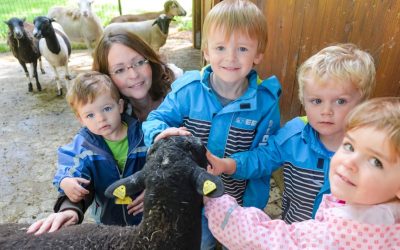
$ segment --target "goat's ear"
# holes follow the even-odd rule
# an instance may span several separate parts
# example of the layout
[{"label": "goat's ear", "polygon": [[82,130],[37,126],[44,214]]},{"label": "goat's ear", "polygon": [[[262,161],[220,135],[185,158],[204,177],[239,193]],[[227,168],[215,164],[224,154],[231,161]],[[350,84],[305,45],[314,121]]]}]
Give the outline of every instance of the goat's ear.
[{"label": "goat's ear", "polygon": [[114,195],[114,191],[121,186],[125,186],[126,193],[125,196],[132,196],[144,190],[145,186],[144,185],[144,179],[145,177],[143,171],[138,171],[132,175],[117,181],[112,184],[106,189],[105,193],[104,193],[107,198],[116,198]]},{"label": "goat's ear", "polygon": [[204,169],[197,166],[196,166],[194,171],[193,174],[193,180],[195,184],[196,190],[199,194],[205,196],[213,198],[219,197],[223,195],[224,191],[224,186],[222,180],[217,176],[212,175],[209,173]]}]

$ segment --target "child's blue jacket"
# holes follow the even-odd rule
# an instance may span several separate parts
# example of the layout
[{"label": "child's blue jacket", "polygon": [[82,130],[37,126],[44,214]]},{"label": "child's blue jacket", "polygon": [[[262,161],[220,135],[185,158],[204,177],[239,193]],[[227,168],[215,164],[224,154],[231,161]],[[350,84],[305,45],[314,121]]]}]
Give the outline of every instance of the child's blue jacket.
[{"label": "child's blue jacket", "polygon": [[289,223],[307,220],[314,217],[324,194],[330,193],[329,180],[328,176],[330,160],[334,152],[327,150],[321,142],[317,132],[310,126],[305,117],[297,117],[286,123],[275,135],[269,137],[268,144],[251,151],[235,154],[231,156],[237,162],[237,168],[234,177],[241,178],[257,178],[261,176],[269,175],[279,167],[284,167],[284,182],[285,188],[283,198],[283,219]]},{"label": "child's blue jacket", "polygon": [[86,127],[82,128],[74,138],[72,142],[58,149],[58,168],[54,178],[53,183],[62,194],[63,192],[59,185],[62,179],[66,177],[80,177],[82,172],[90,176],[91,182],[88,188],[90,192],[94,192],[95,210],[95,216],[99,218],[101,223],[109,225],[134,225],[139,223],[141,219],[141,215],[137,216],[128,215],[126,205],[116,205],[113,199],[109,199],[104,196],[104,192],[107,187],[114,182],[120,179],[131,175],[141,169],[144,166],[147,149],[144,145],[140,123],[136,120],[124,114],[123,119],[128,125],[128,142],[129,146],[128,155],[123,174],[119,172],[118,166],[109,148],[103,138],[90,132]]},{"label": "child's blue jacket", "polygon": [[[177,127],[184,126],[195,136],[199,137],[211,152],[219,157],[227,157],[234,153],[250,150],[267,141],[268,136],[274,133],[280,126],[279,100],[281,89],[280,84],[276,77],[271,77],[265,80],[261,80],[253,69],[248,76],[248,88],[243,95],[225,106],[221,104],[216,95],[209,85],[209,79],[213,69],[209,66],[204,68],[203,72],[195,71],[187,72],[172,84],[172,89],[161,104],[158,109],[152,111],[142,126],[145,137],[145,144],[149,147],[156,135],[169,127]],[[264,208],[268,199],[270,174],[247,180],[243,198],[243,205]]]}]

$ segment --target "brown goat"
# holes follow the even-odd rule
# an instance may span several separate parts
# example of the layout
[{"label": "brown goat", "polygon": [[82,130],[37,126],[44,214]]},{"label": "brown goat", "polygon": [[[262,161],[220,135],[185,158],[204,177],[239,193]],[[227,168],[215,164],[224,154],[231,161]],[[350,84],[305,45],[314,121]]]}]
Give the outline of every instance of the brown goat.
[{"label": "brown goat", "polygon": [[175,16],[185,16],[186,12],[180,4],[175,0],[169,0],[164,3],[164,9],[163,11],[155,12],[148,12],[140,14],[133,15],[133,14],[122,15],[117,17],[115,17],[109,22],[111,23],[126,22],[131,22],[144,21],[158,18],[161,14],[165,14],[171,19]]},{"label": "brown goat", "polygon": [[41,61],[41,55],[38,46],[38,40],[33,37],[32,33],[34,26],[25,22],[25,18],[21,19],[14,17],[4,22],[9,26],[9,31],[7,41],[13,55],[15,56],[22,67],[28,80],[28,91],[32,93],[33,89],[29,72],[25,64],[30,63],[32,68],[33,73],[33,77],[35,77],[37,90],[41,92],[41,87],[40,83],[38,79],[37,66],[37,61],[39,60],[41,72],[44,74],[44,72]]}]

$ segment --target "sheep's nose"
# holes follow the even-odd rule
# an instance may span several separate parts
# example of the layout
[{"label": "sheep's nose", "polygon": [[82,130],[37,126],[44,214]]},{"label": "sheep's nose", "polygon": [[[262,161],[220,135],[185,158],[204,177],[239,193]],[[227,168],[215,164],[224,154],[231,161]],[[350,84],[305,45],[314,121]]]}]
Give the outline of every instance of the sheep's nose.
[{"label": "sheep's nose", "polygon": [[33,31],[33,33],[32,33],[35,38],[40,38],[41,35],[39,31],[35,28]]},{"label": "sheep's nose", "polygon": [[21,39],[23,36],[22,32],[19,31],[14,33],[14,37],[17,39]]}]

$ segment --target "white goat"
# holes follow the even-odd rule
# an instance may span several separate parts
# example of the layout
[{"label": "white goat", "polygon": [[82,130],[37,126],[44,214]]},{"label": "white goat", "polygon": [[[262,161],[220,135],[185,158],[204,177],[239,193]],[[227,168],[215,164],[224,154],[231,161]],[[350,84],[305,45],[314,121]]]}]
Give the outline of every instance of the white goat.
[{"label": "white goat", "polygon": [[155,19],[162,14],[166,14],[169,18],[174,18],[174,16],[185,16],[186,12],[182,6],[175,0],[169,0],[164,3],[164,9],[163,11],[153,12],[148,12],[140,14],[128,14],[115,17],[110,21],[110,23],[123,22],[134,22]]},{"label": "white goat", "polygon": [[39,16],[34,19],[34,26],[33,35],[39,39],[39,48],[41,55],[45,57],[52,67],[56,75],[55,80],[57,84],[57,88],[58,90],[57,94],[58,96],[62,95],[62,87],[59,79],[59,75],[57,71],[57,67],[64,66],[65,68],[65,78],[67,82],[67,87],[69,87],[69,80],[71,79],[68,68],[68,60],[71,52],[71,48],[70,43],[67,36],[60,25],[54,22],[54,20],[44,16]]},{"label": "white goat", "polygon": [[77,0],[80,9],[74,8],[54,7],[50,9],[48,13],[48,17],[53,18],[61,25],[71,41],[80,42],[84,42],[89,50],[91,50],[94,48],[95,44],[100,38],[103,32],[103,29],[100,20],[96,14],[92,12],[91,5],[93,2],[93,0]]},{"label": "white goat", "polygon": [[113,33],[117,33],[121,31],[127,31],[135,34],[142,38],[145,42],[149,44],[154,50],[158,52],[160,47],[165,45],[169,30],[169,25],[172,19],[172,18],[168,17],[164,14],[161,14],[158,18],[154,20],[150,20],[139,22],[132,22],[114,23],[110,24],[104,29],[104,33],[107,34]]}]

